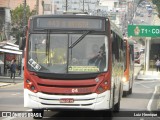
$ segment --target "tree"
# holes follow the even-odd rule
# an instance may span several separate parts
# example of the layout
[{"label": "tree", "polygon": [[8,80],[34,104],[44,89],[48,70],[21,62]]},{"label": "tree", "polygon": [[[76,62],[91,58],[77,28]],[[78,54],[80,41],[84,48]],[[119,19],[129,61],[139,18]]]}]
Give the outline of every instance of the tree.
[{"label": "tree", "polygon": [[159,14],[158,16],[160,19],[160,0],[152,0],[153,4],[155,4],[157,6],[157,10]]},{"label": "tree", "polygon": [[[16,40],[16,44],[19,44],[19,39],[22,34],[24,33],[22,33],[23,25],[22,27],[23,23],[23,16],[24,12],[23,14],[24,9],[23,5],[19,4],[21,5],[17,7],[13,10],[11,10],[11,22],[12,20],[11,25],[11,35],[15,37],[17,41]],[[29,6],[27,4],[26,9],[26,19],[28,20],[30,16],[34,15],[36,14],[35,10],[33,10],[31,11]]]}]

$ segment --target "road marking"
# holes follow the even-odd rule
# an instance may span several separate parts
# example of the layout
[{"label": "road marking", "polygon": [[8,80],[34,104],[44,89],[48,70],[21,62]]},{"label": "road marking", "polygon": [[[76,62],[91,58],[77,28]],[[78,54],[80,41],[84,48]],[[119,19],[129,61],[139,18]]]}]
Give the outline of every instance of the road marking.
[{"label": "road marking", "polygon": [[25,110],[28,111],[32,111],[32,109],[27,109],[29,110]]},{"label": "road marking", "polygon": [[[154,92],[152,95],[152,96],[147,106],[147,110],[151,112],[152,114],[151,106],[152,104],[157,91],[157,89],[159,85],[156,85]],[[159,119],[160,119],[160,117],[155,117]]]},{"label": "road marking", "polygon": [[133,83],[149,83],[158,82],[153,80],[151,81],[138,81]]},{"label": "road marking", "polygon": [[153,94],[152,95],[152,96],[147,106],[147,110],[150,111],[151,111],[151,106],[155,95],[157,90],[157,86],[156,86]]},{"label": "road marking", "polygon": [[145,88],[152,88],[147,86],[140,84],[142,83],[135,83],[138,84],[144,87]]},{"label": "road marking", "polygon": [[17,86],[23,84],[23,82],[18,82],[20,83],[11,83],[10,85],[2,86],[0,88],[5,88]]},{"label": "road marking", "polygon": [[15,94],[10,94],[13,95],[18,95],[22,93],[13,93]]}]

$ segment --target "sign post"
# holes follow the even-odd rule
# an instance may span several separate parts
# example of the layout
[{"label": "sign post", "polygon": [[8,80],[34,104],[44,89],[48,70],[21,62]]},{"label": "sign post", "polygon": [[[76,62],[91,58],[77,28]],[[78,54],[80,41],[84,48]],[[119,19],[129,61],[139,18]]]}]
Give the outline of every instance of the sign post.
[{"label": "sign post", "polygon": [[[156,37],[160,37],[160,26],[146,25],[128,25],[128,36],[137,37],[153,37],[151,38]],[[149,54],[146,53],[149,53],[149,48],[150,50],[149,45],[149,41],[150,43],[149,39],[147,40],[145,40],[145,49],[146,47],[145,54],[144,69],[144,71],[147,71],[149,64],[147,61],[149,61]],[[144,72],[143,73],[144,75]]]},{"label": "sign post", "polygon": [[156,26],[146,25],[128,25],[128,36],[139,37],[160,37],[160,26]]}]

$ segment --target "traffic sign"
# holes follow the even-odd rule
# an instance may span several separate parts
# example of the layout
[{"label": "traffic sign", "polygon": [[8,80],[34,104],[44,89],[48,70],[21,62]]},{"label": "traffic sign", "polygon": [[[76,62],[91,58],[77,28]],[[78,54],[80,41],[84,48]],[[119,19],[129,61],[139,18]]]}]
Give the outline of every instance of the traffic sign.
[{"label": "traffic sign", "polygon": [[160,37],[160,26],[156,26],[146,25],[128,25],[128,36],[139,37]]}]

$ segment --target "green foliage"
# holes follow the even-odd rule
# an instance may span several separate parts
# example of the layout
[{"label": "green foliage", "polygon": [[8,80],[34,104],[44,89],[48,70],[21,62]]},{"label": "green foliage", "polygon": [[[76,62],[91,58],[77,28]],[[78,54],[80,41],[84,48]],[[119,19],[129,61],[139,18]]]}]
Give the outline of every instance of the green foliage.
[{"label": "green foliage", "polygon": [[152,3],[155,4],[160,4],[160,0],[152,0]]},{"label": "green foliage", "polygon": [[157,10],[159,14],[158,16],[160,19],[160,0],[152,0],[153,4],[155,4],[157,6]]},{"label": "green foliage", "polygon": [[[23,21],[24,8],[23,5],[21,5],[17,7],[13,10],[11,10],[11,22],[12,20],[11,27],[12,27],[11,31],[11,35],[13,35],[17,40],[16,44],[17,43],[18,45],[19,41],[19,38],[22,34],[23,23],[25,23],[25,21]],[[27,4],[26,9],[26,23],[27,21],[28,20],[30,16],[34,15],[36,13],[35,10],[31,11],[29,6]]]}]

